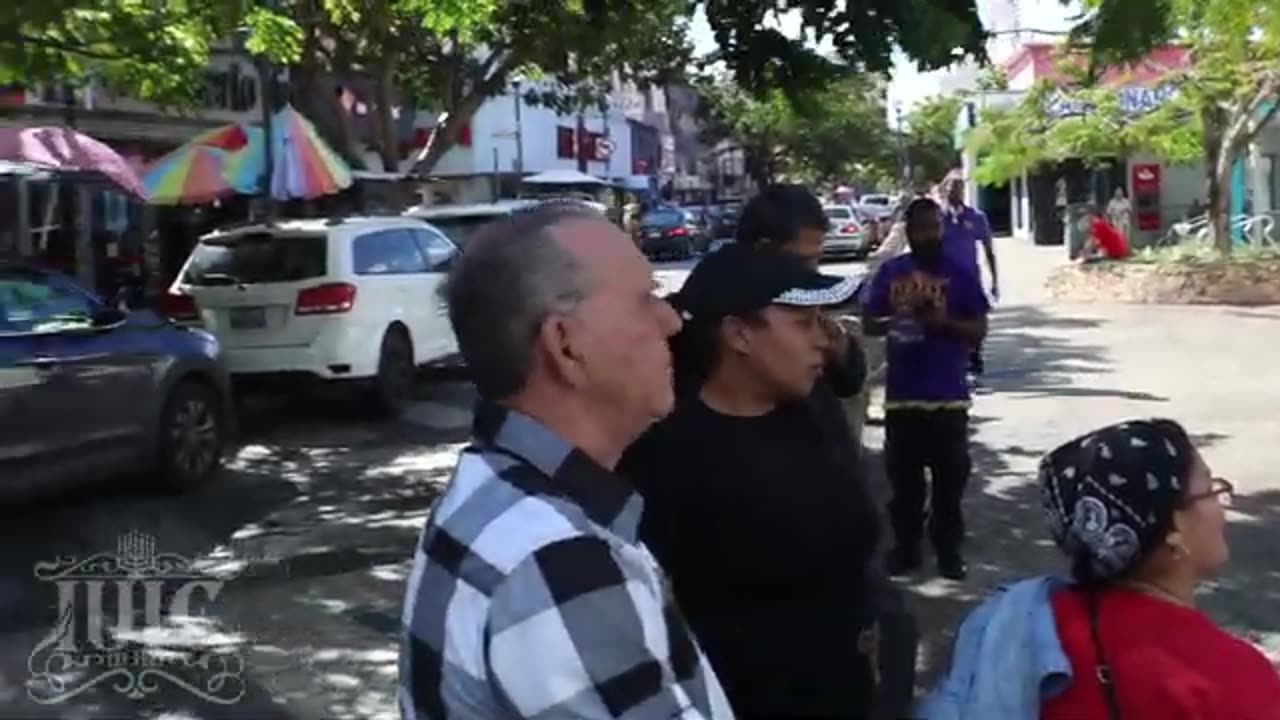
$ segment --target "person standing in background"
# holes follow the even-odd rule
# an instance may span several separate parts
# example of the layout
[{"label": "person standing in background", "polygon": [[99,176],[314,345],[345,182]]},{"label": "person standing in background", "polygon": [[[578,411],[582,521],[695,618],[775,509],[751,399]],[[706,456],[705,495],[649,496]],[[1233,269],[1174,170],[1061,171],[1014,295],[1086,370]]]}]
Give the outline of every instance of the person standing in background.
[{"label": "person standing in background", "polygon": [[1130,240],[1132,207],[1123,187],[1117,187],[1106,209],[1106,215],[1111,225],[1123,236],[1126,241]]},{"label": "person standing in background", "polygon": [[[946,199],[943,220],[943,251],[962,267],[968,269],[981,287],[981,273],[976,246],[982,245],[991,280],[990,289],[992,298],[998,300],[1000,295],[1000,285],[990,225],[984,212],[965,203],[963,178],[953,177],[946,181]],[[981,341],[972,348],[968,371],[975,376],[980,376],[986,371]]]},{"label": "person standing in background", "polygon": [[885,462],[893,493],[888,509],[897,541],[886,565],[891,575],[907,575],[919,567],[926,497],[925,468],[930,470],[932,497],[929,525],[940,576],[959,581],[968,572],[961,551],[965,532],[961,504],[971,471],[968,430],[969,387],[964,374],[970,351],[986,334],[989,303],[980,283],[968,267],[945,252],[940,208],[932,199],[917,198],[904,213],[911,252],[888,261],[875,278],[865,310],[864,328],[867,335],[888,335],[885,413]]},{"label": "person standing in background", "polygon": [[[753,249],[771,249],[794,255],[816,270],[822,257],[822,248],[829,222],[820,200],[802,185],[776,184],[765,188],[745,205],[739,219],[735,241],[737,245]],[[863,390],[867,373],[866,357],[856,338],[830,312],[819,315],[820,326],[829,341],[824,346],[825,370],[811,392],[810,404],[823,426],[837,436],[852,438],[853,431],[842,401],[858,397]]]}]

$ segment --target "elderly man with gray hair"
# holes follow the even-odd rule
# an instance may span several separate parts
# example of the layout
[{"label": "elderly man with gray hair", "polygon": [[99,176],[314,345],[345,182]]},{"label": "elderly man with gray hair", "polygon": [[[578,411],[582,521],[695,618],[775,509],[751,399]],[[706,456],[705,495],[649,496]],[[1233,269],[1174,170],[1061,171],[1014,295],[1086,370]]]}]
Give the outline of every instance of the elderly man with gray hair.
[{"label": "elderly man with gray hair", "polygon": [[472,444],[462,452],[451,481],[431,511],[418,546],[403,608],[399,703],[403,718],[731,718],[721,687],[665,589],[659,567],[637,538],[642,501],[612,470],[627,446],[674,406],[668,339],[682,324],[670,305],[656,296],[651,267],[632,242],[589,205],[554,200],[482,229],[459,259],[443,291],[459,346],[480,394]]}]

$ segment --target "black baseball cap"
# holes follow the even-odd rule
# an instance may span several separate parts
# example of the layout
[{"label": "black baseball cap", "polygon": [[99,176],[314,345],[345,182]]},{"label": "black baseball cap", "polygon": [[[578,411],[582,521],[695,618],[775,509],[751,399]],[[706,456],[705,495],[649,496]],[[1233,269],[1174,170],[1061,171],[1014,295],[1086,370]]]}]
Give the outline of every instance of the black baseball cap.
[{"label": "black baseball cap", "polygon": [[773,305],[796,307],[826,307],[840,305],[850,300],[857,290],[857,282],[854,278],[824,274],[815,269],[801,257],[771,248],[751,248],[731,243],[706,256],[690,273],[681,289],[668,298],[686,322],[714,322],[730,316],[742,315]]}]

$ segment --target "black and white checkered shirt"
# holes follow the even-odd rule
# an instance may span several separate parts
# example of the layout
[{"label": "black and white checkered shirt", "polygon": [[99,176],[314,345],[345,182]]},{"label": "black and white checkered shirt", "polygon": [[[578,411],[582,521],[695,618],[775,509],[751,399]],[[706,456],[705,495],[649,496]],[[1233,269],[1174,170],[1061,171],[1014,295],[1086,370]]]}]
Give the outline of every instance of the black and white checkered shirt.
[{"label": "black and white checkered shirt", "polygon": [[457,718],[725,718],[733,716],[719,684],[666,591],[657,563],[636,537],[642,502],[623,481],[526,415],[483,403],[476,411],[475,444],[462,453],[453,478],[426,522],[407,589],[403,613],[399,703],[403,718],[414,720]]}]

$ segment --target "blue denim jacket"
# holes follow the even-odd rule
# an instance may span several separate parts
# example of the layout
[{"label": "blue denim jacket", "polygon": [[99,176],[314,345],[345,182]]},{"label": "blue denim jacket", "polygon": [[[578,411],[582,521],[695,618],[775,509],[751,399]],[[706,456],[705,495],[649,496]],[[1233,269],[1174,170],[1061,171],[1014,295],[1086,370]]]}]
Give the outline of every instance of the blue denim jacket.
[{"label": "blue denim jacket", "polygon": [[1071,666],[1059,640],[1050,599],[1051,592],[1068,584],[1064,580],[1043,576],[1025,580],[1003,588],[970,613],[960,626],[950,669],[940,686],[924,700],[917,715],[924,720],[1039,720],[1043,701],[1054,697],[1071,684]]}]

